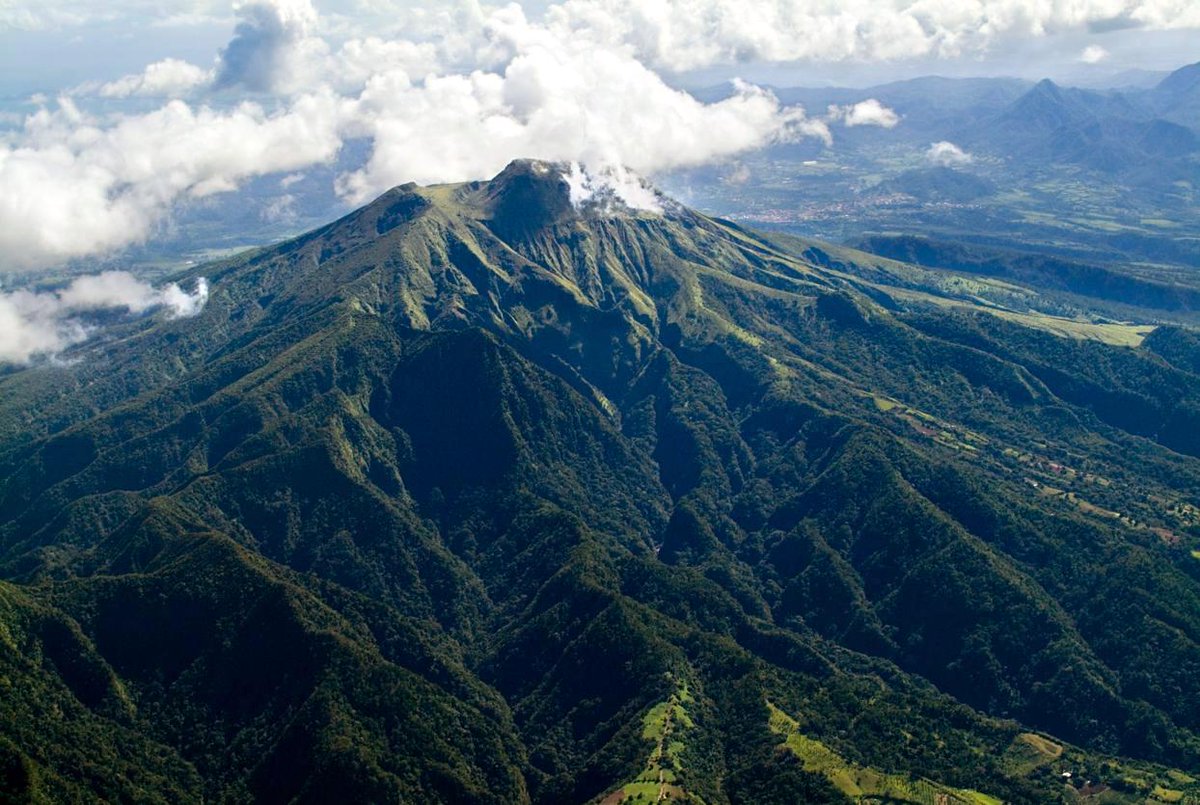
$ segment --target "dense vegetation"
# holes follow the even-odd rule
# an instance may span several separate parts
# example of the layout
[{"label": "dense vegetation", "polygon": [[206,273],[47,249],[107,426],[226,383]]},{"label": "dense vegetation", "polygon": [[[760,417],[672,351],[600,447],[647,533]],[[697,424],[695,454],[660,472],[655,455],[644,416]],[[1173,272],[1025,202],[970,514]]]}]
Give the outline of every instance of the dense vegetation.
[{"label": "dense vegetation", "polygon": [[1200,768],[1200,442],[1200,343],[1189,330],[1126,331],[1000,309],[920,282],[924,275],[789,239],[770,240],[668,203],[661,216],[599,204],[576,211],[554,166],[518,162],[490,183],[395,190],[345,219],[291,242],[196,270],[214,283],[211,303],[197,320],[130,320],[61,363],[21,369],[0,380],[0,788],[11,801],[404,801],[568,803],[670,798],[704,802],[843,802],[863,796],[915,802],[1066,802],[1103,789],[1107,802],[1194,797]]}]

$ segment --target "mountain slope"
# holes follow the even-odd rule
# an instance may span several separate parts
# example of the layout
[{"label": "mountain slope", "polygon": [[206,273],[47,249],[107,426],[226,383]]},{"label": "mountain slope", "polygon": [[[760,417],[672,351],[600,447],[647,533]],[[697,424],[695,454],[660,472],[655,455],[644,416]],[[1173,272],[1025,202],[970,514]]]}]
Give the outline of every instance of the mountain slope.
[{"label": "mountain slope", "polygon": [[[637,210],[612,185],[582,199],[564,166],[518,161],[489,183],[396,189],[348,217],[293,241],[198,269],[214,288],[203,315],[189,321],[128,320],[57,365],[27,368],[0,379],[0,567],[7,581],[5,662],[65,707],[62,725],[43,725],[23,697],[1,731],[12,792],[106,800],[123,762],[147,770],[118,795],[128,801],[326,801],[334,790],[359,800],[570,803],[651,794],[706,802],[843,801],[857,795],[832,768],[923,782],[912,789],[970,801],[971,790],[1018,803],[1067,797],[1055,763],[1026,750],[1048,745],[1127,802],[1188,778],[1157,763],[1200,772],[1200,705],[1188,680],[1200,664],[1200,518],[1192,504],[1200,485],[1194,430],[1200,397],[1193,339],[1155,334],[1140,348],[1075,337],[1116,332],[1008,308],[810,243],[766,238],[659,198]],[[85,733],[112,751],[102,770],[77,772],[71,747]],[[71,636],[54,655],[36,618]]]},{"label": "mountain slope", "polygon": [[1200,63],[1187,65],[1173,72],[1162,80],[1155,88],[1156,99],[1164,111],[1164,116],[1179,123],[1195,128],[1200,122]]},{"label": "mountain slope", "polygon": [[1041,165],[1068,163],[1143,184],[1153,180],[1143,167],[1152,162],[1160,173],[1165,169],[1173,176],[1190,170],[1189,156],[1197,150],[1195,120],[1185,111],[1190,95],[1183,87],[1187,77],[1181,72],[1177,81],[1166,80],[1156,91],[1097,91],[1060,87],[1048,79],[1039,82],[995,117],[977,126],[968,136],[971,143],[1013,160]]}]

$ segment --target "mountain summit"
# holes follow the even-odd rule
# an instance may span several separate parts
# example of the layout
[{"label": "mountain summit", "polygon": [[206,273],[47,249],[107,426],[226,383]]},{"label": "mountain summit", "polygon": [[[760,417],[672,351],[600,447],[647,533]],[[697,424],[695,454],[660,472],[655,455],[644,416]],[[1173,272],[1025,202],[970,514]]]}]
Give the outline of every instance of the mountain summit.
[{"label": "mountain summit", "polygon": [[197,318],[127,320],[55,364],[12,371],[0,380],[0,794],[14,801],[601,803],[668,800],[698,802],[1044,802],[1096,792],[1131,803],[1162,789],[1192,797],[1200,767],[1200,592],[1195,555],[1200,535],[1200,342],[1189,331],[1067,319],[1044,310],[1037,292],[1014,282],[912,266],[839,247],[758,233],[678,206],[624,173],[521,160],[490,181],[393,189],[371,204],[308,235],[193,270],[211,281],[209,304]]}]

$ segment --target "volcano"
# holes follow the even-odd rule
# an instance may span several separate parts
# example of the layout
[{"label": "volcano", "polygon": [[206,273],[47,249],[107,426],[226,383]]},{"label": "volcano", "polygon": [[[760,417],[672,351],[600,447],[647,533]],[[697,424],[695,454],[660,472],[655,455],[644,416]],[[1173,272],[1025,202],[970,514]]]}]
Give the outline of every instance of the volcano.
[{"label": "volcano", "polygon": [[0,789],[13,801],[566,803],[680,800],[695,802],[1048,802],[1064,797],[1063,770],[1132,798],[1200,773],[1200,545],[1200,342],[1191,331],[1071,320],[1038,309],[1035,291],[739,226],[683,207],[632,177],[525,159],[485,182],[393,189],[363,209],[294,240],[193,269],[177,282],[209,281],[210,301],[198,317],[123,320],[58,360],[0,376]]}]

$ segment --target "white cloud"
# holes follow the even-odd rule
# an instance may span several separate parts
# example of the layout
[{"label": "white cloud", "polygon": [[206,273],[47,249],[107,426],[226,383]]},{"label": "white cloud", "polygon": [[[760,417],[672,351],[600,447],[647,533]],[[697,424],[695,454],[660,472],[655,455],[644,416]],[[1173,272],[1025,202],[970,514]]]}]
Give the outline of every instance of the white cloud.
[{"label": "white cloud", "polygon": [[355,39],[344,43],[328,70],[341,86],[360,89],[372,76],[399,71],[416,79],[440,71],[444,56],[433,43],[419,43],[408,41],[388,41],[372,35],[363,39]]},{"label": "white cloud", "polygon": [[[437,44],[368,38],[347,42],[335,52],[313,34],[320,22],[309,0],[253,0],[238,6],[239,24],[211,79],[196,66],[177,61],[160,62],[101,88],[109,96],[180,92],[208,83],[218,91],[271,90],[285,94],[276,112],[248,102],[224,112],[174,99],[154,112],[99,120],[88,117],[68,97],[28,118],[24,131],[0,149],[0,271],[30,268],[117,249],[146,239],[179,199],[230,191],[250,177],[301,170],[332,160],[346,137],[371,137],[374,146],[366,165],[338,179],[338,192],[356,204],[403,181],[448,182],[490,177],[519,156],[588,164],[598,176],[619,177],[627,167],[642,174],[714,161],[770,143],[809,135],[832,141],[826,121],[807,118],[801,108],[784,108],[771,93],[741,82],[727,100],[707,105],[670,86],[622,47],[562,39],[561,32],[527,20],[519,7],[487,8],[468,3],[455,12],[430,16],[438,25],[456,25],[456,34]],[[265,210],[264,215],[286,217],[289,202]],[[482,65],[465,71],[459,63]]]},{"label": "white cloud", "polygon": [[181,97],[212,80],[212,73],[187,62],[172,58],[168,58],[147,66],[142,73],[125,76],[115,81],[104,84],[97,91],[102,97],[123,98],[134,96],[165,97],[172,98]]},{"label": "white cloud", "polygon": [[563,176],[568,185],[570,201],[576,209],[595,207],[606,209],[623,206],[631,209],[659,213],[663,213],[663,199],[645,179],[619,166],[606,168],[599,171],[591,171],[573,161]]},{"label": "white cloud", "polygon": [[669,88],[658,75],[625,54],[606,48],[570,45],[536,30],[525,30],[530,37],[501,71],[435,76],[415,85],[403,70],[374,76],[356,103],[356,132],[374,138],[374,150],[366,166],[341,180],[338,189],[353,202],[360,202],[401,181],[442,182],[491,177],[516,156],[585,164],[595,167],[622,166],[644,174],[712,161],[779,140],[806,135],[829,136],[822,122],[808,120],[799,108],[784,109],[771,93],[739,82],[732,98],[705,105],[686,93]]},{"label": "white cloud", "polygon": [[892,60],[932,56],[953,57],[986,52],[997,40],[1044,36],[1100,23],[1128,20],[1136,24],[1158,29],[1200,27],[1200,4],[1190,0],[848,0],[834,3],[827,0],[567,0],[548,9],[548,20],[565,36],[628,46],[646,63],[674,71],[753,61],[783,62],[794,61]]},{"label": "white cloud", "polygon": [[[446,182],[490,177],[519,156],[588,164],[598,171],[629,168],[643,174],[713,161],[776,141],[805,136],[831,140],[826,123],[807,118],[800,108],[784,108],[771,93],[740,82],[727,100],[708,105],[666,85],[656,73],[619,49],[565,42],[544,27],[527,21],[510,7],[484,17],[476,47],[478,61],[497,64],[494,70],[438,70],[439,56],[424,45],[370,39],[349,43],[338,51],[295,50],[287,57],[304,63],[292,74],[323,72],[333,86],[285,98],[277,112],[249,102],[224,112],[175,100],[150,113],[94,120],[67,98],[28,117],[24,130],[0,151],[0,271],[30,268],[117,249],[146,239],[178,200],[233,190],[244,180],[260,175],[298,171],[332,160],[346,137],[372,137],[373,149],[366,165],[338,179],[338,192],[356,204],[403,181]],[[259,41],[305,41],[312,21],[303,7],[286,12],[283,0],[241,8],[247,20],[274,19],[258,28],[295,32]],[[265,63],[237,56],[242,85],[281,84]],[[156,69],[120,82],[120,91],[139,91]],[[232,43],[217,73],[230,81]],[[234,42],[253,40],[243,24]],[[288,206],[269,209],[270,216],[285,216]]]},{"label": "white cloud", "polygon": [[[558,3],[524,0],[525,7],[546,7],[554,23],[610,41],[630,43],[659,66],[681,69],[720,62],[843,58],[887,59],[919,54],[955,55],[980,51],[999,38],[1029,35],[1040,36],[1093,24],[1120,20],[1155,29],[1200,28],[1200,5],[1193,0],[839,0],[567,0]],[[230,0],[109,0],[0,0],[0,31],[59,29],[99,22],[151,20],[163,25],[198,19],[210,20],[228,13]],[[403,32],[406,38],[433,40],[461,32],[463,18],[484,16],[495,7],[477,0],[321,0],[322,30],[343,36]]]},{"label": "white cloud", "polygon": [[895,127],[900,121],[900,116],[891,109],[885,106],[876,99],[872,98],[849,106],[829,106],[827,119],[833,122],[840,122],[849,127],[864,126],[875,126],[889,129]]},{"label": "white cloud", "polygon": [[1086,47],[1081,53],[1079,57],[1080,61],[1087,64],[1097,64],[1107,59],[1110,55],[1108,51],[1101,46],[1093,44]]},{"label": "white cloud", "polygon": [[125,310],[134,315],[161,307],[173,318],[195,316],[202,310],[208,298],[208,285],[206,279],[200,278],[190,294],[174,282],[158,290],[140,281],[127,272],[106,272],[101,274],[77,278],[60,291],[38,293],[23,290],[0,293],[0,363],[25,363],[38,356],[55,355],[70,346],[86,339],[94,330],[80,314],[104,310]]},{"label": "white cloud", "polygon": [[948,141],[942,141],[931,144],[925,155],[927,160],[936,166],[951,167],[969,164],[973,161],[973,156],[966,152],[958,146]]},{"label": "white cloud", "polygon": [[63,99],[55,111],[43,109],[28,118],[19,144],[0,147],[0,270],[32,267],[116,249],[145,239],[173,202],[185,195],[198,197],[235,188],[240,181],[253,176],[294,170],[332,159],[341,145],[338,130],[341,101],[327,92],[298,98],[286,111],[272,115],[248,102],[226,112],[195,108],[178,99],[149,114],[121,117],[107,127],[79,112],[71,100]]}]

